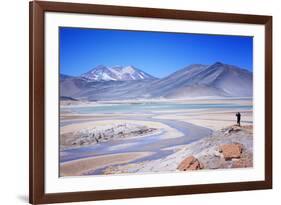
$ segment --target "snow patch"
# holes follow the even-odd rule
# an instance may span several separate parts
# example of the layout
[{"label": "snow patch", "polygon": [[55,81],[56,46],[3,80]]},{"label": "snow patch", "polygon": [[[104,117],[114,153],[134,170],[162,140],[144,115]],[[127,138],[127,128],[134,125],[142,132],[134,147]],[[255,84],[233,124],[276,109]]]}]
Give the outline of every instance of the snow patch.
[{"label": "snow patch", "polygon": [[103,73],[101,79],[104,80],[117,80],[111,77],[106,73]]},{"label": "snow patch", "polygon": [[150,78],[150,76],[141,71],[137,69],[132,66],[124,66],[126,67],[119,66],[109,67],[103,66],[99,66],[97,67],[82,75],[80,75],[90,81],[92,80],[94,81],[103,80],[107,81],[112,80],[136,80]]},{"label": "snow patch", "polygon": [[141,79],[145,79],[144,78],[142,73],[140,73],[138,74]]},{"label": "snow patch", "polygon": [[122,70],[124,74],[125,73],[132,74],[136,72],[134,68],[131,66],[126,66],[128,67],[124,67]]}]

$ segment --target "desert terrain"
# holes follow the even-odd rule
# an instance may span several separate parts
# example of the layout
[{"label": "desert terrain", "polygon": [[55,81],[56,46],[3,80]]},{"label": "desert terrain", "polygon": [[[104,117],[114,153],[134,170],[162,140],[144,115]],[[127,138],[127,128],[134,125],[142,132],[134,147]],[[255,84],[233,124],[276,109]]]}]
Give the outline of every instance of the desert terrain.
[{"label": "desert terrain", "polygon": [[[253,111],[252,98],[201,98],[140,100],[97,101],[99,102],[62,100],[60,108],[60,176],[73,176],[115,174],[144,173],[186,171],[206,169],[239,168],[252,167],[253,131]],[[241,126],[236,126],[236,112],[241,112]]]}]

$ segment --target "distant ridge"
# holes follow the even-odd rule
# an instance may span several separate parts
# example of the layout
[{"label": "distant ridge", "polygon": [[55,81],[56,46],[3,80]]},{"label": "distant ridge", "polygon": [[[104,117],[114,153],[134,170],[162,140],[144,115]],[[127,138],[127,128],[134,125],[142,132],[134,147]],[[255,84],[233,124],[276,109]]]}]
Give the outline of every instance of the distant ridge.
[{"label": "distant ridge", "polygon": [[[202,97],[252,97],[253,83],[253,79],[252,72],[238,67],[237,66],[225,64],[220,62],[217,62],[211,65],[193,64],[181,69],[162,79],[158,79],[131,66],[130,67],[135,72],[129,72],[129,76],[123,69],[129,67],[114,67],[115,71],[119,69],[119,75],[110,75],[115,72],[106,67],[100,66],[78,77],[66,78],[60,82],[61,95],[72,97],[76,99],[91,100],[113,100],[136,99],[179,98]],[[141,71],[143,78],[138,75]],[[113,72],[108,74],[107,71]]]},{"label": "distant ridge", "polygon": [[173,98],[205,96],[241,96],[252,96],[252,73],[246,70],[232,65],[224,64],[220,62],[217,62],[212,65],[208,66],[209,65],[194,64],[184,68],[155,83],[152,88],[152,96],[163,96],[169,98]]}]

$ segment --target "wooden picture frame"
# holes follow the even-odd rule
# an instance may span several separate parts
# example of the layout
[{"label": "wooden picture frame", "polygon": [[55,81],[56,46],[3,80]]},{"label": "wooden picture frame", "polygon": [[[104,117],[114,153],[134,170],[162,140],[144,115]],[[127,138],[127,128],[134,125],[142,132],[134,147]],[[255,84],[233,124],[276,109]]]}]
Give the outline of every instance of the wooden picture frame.
[{"label": "wooden picture frame", "polygon": [[[30,117],[29,121],[30,125],[29,161],[29,195],[30,203],[34,204],[99,200],[161,196],[189,194],[221,192],[264,189],[272,189],[272,17],[268,16],[237,14],[206,12],[176,10],[112,6],[85,4],[49,2],[42,1],[34,1],[29,4],[30,14],[30,34],[29,39],[30,51],[30,71],[29,75],[30,79],[30,98],[29,113]],[[264,132],[265,142],[264,146],[265,152],[265,180],[259,181],[224,183],[208,184],[188,185],[157,187],[110,190],[72,192],[66,193],[45,193],[45,180],[44,159],[46,151],[44,146],[45,118],[45,91],[44,66],[45,60],[44,55],[45,51],[44,38],[44,16],[46,12],[61,12],[81,14],[95,14],[117,16],[169,19],[233,23],[256,24],[265,25],[265,51],[264,49],[265,60],[265,134]]]}]

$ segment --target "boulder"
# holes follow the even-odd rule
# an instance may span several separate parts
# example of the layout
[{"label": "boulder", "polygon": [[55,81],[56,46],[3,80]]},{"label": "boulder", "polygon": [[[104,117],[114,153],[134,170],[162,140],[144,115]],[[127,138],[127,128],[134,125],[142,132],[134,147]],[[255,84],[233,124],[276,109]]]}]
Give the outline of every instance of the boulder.
[{"label": "boulder", "polygon": [[177,168],[178,170],[183,171],[198,170],[203,168],[203,166],[199,161],[198,159],[193,156],[188,156],[190,157],[185,158],[179,165]]},{"label": "boulder", "polygon": [[200,162],[202,162],[204,164],[205,168],[212,169],[217,169],[221,168],[222,164],[226,161],[224,159],[219,156],[211,155],[205,155],[207,156],[200,157]]},{"label": "boulder", "polygon": [[236,159],[241,157],[241,156],[243,145],[238,143],[234,143],[232,144],[228,144],[220,145],[219,149],[219,153],[220,152],[222,153],[225,160],[232,160],[233,158],[237,158]]}]

